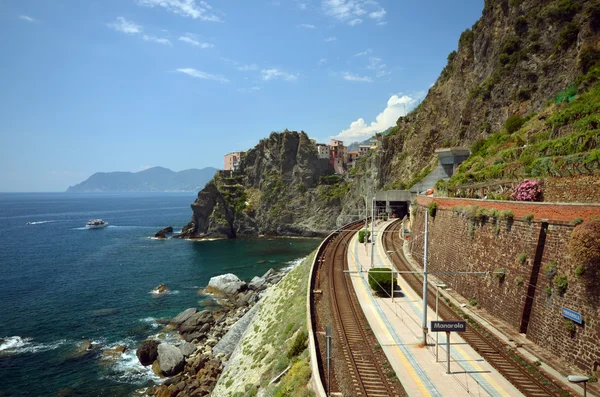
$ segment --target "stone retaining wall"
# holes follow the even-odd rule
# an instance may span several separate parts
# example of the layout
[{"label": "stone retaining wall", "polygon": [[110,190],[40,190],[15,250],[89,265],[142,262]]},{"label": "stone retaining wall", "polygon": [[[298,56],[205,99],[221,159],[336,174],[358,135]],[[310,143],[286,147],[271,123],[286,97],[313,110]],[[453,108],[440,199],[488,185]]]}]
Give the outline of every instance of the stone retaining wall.
[{"label": "stone retaining wall", "polygon": [[[586,294],[585,275],[578,277],[575,272],[576,266],[569,261],[568,244],[573,227],[571,220],[580,217],[585,219],[600,214],[600,206],[540,204],[460,199],[436,199],[417,197],[418,205],[413,208],[412,218],[411,253],[422,266],[423,260],[424,220],[428,202],[435,200],[439,206],[435,217],[429,220],[429,246],[428,271],[432,273],[441,272],[491,272],[483,275],[464,275],[440,274],[436,275],[453,289],[505,322],[516,331],[525,332],[528,338],[546,350],[591,374],[600,361],[600,314],[598,303],[590,302]],[[514,221],[474,221],[452,211],[453,206],[478,205],[482,207],[513,211],[516,215]],[[557,261],[557,274],[566,276],[568,281],[567,291],[561,296],[544,270],[545,265]],[[568,330],[560,310],[563,306],[581,313],[584,319],[584,326],[576,325],[574,333]],[[535,214],[534,222],[528,222],[521,218],[528,213]],[[504,270],[504,277],[492,274]],[[520,254],[525,254],[525,261],[520,260]]]}]

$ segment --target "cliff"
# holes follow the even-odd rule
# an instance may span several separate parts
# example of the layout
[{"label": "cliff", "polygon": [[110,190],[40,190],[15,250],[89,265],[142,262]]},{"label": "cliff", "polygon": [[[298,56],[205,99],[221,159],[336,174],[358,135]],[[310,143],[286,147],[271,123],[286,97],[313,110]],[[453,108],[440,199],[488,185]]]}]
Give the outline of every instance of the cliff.
[{"label": "cliff", "polygon": [[240,169],[234,173],[227,171],[218,172],[200,193],[191,207],[193,212],[191,222],[184,228],[180,237],[191,238],[224,237],[231,238],[239,236],[263,235],[286,236],[322,236],[335,227],[337,217],[340,211],[341,200],[347,188],[347,183],[334,174],[328,160],[318,158],[316,146],[304,132],[286,131],[282,133],[272,133],[269,138],[261,140],[257,146],[249,151],[241,162]]}]

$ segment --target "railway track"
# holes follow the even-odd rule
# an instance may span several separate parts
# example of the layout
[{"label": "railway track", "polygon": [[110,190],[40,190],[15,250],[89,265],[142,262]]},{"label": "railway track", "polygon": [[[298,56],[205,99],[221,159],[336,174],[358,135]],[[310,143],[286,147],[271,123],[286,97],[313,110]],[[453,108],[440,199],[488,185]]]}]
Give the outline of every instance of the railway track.
[{"label": "railway track", "polygon": [[[319,265],[317,269],[312,294],[314,303],[311,307],[311,317],[314,323],[317,356],[320,360],[319,366],[325,389],[334,393],[340,391],[343,395],[373,397],[396,396],[405,396],[406,394],[394,374],[383,352],[378,348],[377,339],[371,330],[358,301],[349,276],[344,270],[348,269],[347,257],[348,253],[348,245],[352,237],[362,226],[362,222],[347,225],[341,230],[331,235],[318,253]],[[333,343],[335,364],[332,368],[332,374],[330,382],[325,372],[326,365],[325,356],[325,339],[323,333],[326,325],[332,325],[334,338]]]},{"label": "railway track", "polygon": [[[510,354],[508,346],[489,334],[482,332],[472,325],[475,321],[471,320],[467,322],[466,332],[461,333],[461,337],[470,345],[511,383],[526,396],[536,397],[553,396],[569,396],[568,392],[555,385],[553,380],[535,369],[535,376],[524,366],[528,364],[514,353]],[[403,254],[403,242],[399,235],[401,224],[398,220],[387,227],[384,234],[383,245],[386,251],[393,251],[398,253],[390,258],[398,271],[409,271],[413,270]],[[446,320],[463,320],[463,318],[440,298],[439,311],[440,317]],[[422,276],[414,274],[403,274],[402,276],[415,292],[422,298]],[[435,302],[435,292],[432,287],[428,287],[428,302]]]}]

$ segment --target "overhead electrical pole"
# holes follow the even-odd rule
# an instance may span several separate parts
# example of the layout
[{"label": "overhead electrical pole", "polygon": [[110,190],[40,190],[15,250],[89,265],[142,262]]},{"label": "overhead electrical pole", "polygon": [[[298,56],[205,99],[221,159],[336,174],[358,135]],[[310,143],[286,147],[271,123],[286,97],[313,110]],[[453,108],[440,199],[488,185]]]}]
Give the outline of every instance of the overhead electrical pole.
[{"label": "overhead electrical pole", "polygon": [[426,209],[425,214],[425,222],[424,245],[424,258],[423,262],[424,266],[423,273],[423,319],[422,323],[423,331],[423,344],[427,347],[427,335],[428,331],[427,324],[427,307],[428,309],[427,301],[427,282],[428,274],[427,270],[428,242],[428,212]]}]

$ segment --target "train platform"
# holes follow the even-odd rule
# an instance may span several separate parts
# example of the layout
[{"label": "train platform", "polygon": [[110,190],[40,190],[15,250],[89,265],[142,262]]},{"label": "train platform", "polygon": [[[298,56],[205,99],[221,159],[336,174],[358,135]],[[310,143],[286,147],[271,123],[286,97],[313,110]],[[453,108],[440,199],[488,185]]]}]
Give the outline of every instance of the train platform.
[{"label": "train platform", "polygon": [[[368,283],[367,272],[371,267],[371,260],[369,256],[369,247],[359,243],[357,234],[350,241],[348,253],[348,264],[350,277],[364,313],[369,323],[398,378],[409,396],[522,396],[523,394],[513,386],[460,337],[460,333],[452,332],[450,338],[450,373],[447,372],[446,332],[438,334],[437,360],[436,355],[435,334],[429,333],[427,347],[422,342],[422,317],[423,303],[421,297],[399,276],[398,283],[402,293],[396,292],[394,298],[373,296]],[[393,266],[383,246],[381,233],[390,222],[381,222],[375,226],[375,245],[373,261],[374,266],[391,268]],[[435,310],[431,308],[431,301],[427,313],[429,322],[436,319]]]}]

